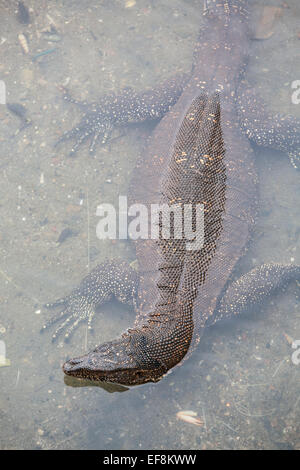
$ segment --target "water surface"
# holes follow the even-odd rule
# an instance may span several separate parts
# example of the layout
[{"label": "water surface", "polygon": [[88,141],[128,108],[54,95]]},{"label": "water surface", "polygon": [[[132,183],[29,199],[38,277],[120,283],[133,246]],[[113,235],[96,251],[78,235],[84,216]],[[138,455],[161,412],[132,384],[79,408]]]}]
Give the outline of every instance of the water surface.
[{"label": "water surface", "polygon": [[[0,368],[0,448],[53,449],[244,449],[248,448],[300,449],[300,396],[299,368],[291,362],[291,339],[299,339],[299,291],[295,283],[251,314],[208,330],[190,360],[156,384],[150,384],[125,391],[98,386],[79,387],[77,382],[65,380],[60,367],[66,358],[78,355],[115,336],[132,324],[134,316],[130,309],[115,303],[98,311],[94,336],[82,324],[69,343],[51,343],[51,332],[40,335],[40,328],[49,314],[41,305],[68,293],[90,269],[107,257],[120,257],[133,261],[135,256],[129,242],[99,241],[96,236],[96,206],[102,202],[116,203],[119,194],[126,194],[132,169],[152,126],[126,129],[120,134],[116,132],[105,146],[98,146],[95,158],[89,157],[87,146],[83,146],[75,159],[68,158],[70,143],[54,149],[53,144],[63,131],[71,128],[81,118],[81,110],[63,101],[58,86],[67,85],[77,98],[95,102],[102,94],[129,86],[139,90],[152,86],[177,71],[191,69],[193,47],[202,19],[202,2],[194,0],[140,0],[135,3],[124,0],[79,1],[69,0],[52,2],[32,0],[25,3],[31,8],[31,25],[22,25],[17,21],[13,2],[1,0],[0,79],[6,81],[7,101],[23,103],[33,124],[19,132],[20,120],[0,104],[1,185],[0,190],[1,251],[0,272],[0,340],[4,341],[10,366]],[[241,265],[241,273],[263,262],[300,262],[299,245],[299,174],[291,166],[287,156],[278,152],[255,148],[260,179],[260,211],[252,243]],[[299,61],[299,26],[300,8],[298,0],[288,0],[274,27],[274,34],[267,40],[253,42],[247,77],[274,110],[300,117],[300,106],[291,104],[291,82],[300,78]],[[176,420],[176,413],[182,410],[194,410],[203,421],[202,427]],[[26,35],[30,52],[24,55],[18,38],[19,33]],[[71,228],[73,235],[61,243],[56,242],[64,228]],[[46,35],[53,21],[58,37]],[[260,12],[258,3],[252,6],[258,17]],[[282,1],[273,1],[271,5],[280,6]],[[40,52],[48,53],[32,60]]]}]

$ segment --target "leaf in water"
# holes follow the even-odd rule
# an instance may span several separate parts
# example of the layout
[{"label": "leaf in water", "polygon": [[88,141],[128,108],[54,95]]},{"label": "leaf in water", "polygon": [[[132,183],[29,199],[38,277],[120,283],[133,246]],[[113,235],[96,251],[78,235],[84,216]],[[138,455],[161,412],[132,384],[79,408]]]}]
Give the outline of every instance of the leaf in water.
[{"label": "leaf in water", "polygon": [[264,40],[270,38],[274,34],[273,27],[275,23],[276,19],[277,19],[282,15],[283,9],[282,7],[265,6],[263,9],[262,14],[254,34],[254,39],[260,40]]},{"label": "leaf in water", "polygon": [[205,423],[201,419],[197,417],[197,413],[193,411],[189,410],[185,411],[181,411],[176,414],[177,418],[181,420],[197,426],[201,426]]}]

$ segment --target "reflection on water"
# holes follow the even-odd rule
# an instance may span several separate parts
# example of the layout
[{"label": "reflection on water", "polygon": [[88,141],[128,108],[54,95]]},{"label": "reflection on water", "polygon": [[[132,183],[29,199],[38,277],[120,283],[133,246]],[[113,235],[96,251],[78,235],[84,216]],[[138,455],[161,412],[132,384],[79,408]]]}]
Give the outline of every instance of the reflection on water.
[{"label": "reflection on water", "polygon": [[[109,449],[170,448],[174,449],[253,448],[300,449],[299,410],[299,367],[291,362],[293,340],[299,339],[299,301],[295,284],[248,316],[209,328],[195,353],[184,365],[167,375],[160,383],[131,388],[73,380],[62,375],[61,364],[69,357],[78,356],[101,342],[111,339],[133,323],[134,314],[131,309],[116,303],[103,307],[97,314],[93,335],[82,325],[68,343],[52,344],[50,335],[38,333],[48,313],[42,304],[68,293],[91,268],[106,258],[120,257],[133,261],[135,256],[129,242],[110,243],[96,239],[96,207],[101,202],[116,202],[119,194],[126,194],[131,172],[151,128],[146,126],[126,128],[122,134],[113,133],[108,143],[98,147],[95,158],[90,158],[85,146],[74,159],[68,158],[69,144],[54,149],[53,144],[63,132],[77,123],[83,111],[62,101],[59,86],[67,86],[80,99],[95,103],[103,93],[129,87],[140,90],[181,70],[189,70],[192,62],[193,47],[202,18],[202,8],[198,0],[160,0],[156,2],[141,0],[128,8],[125,1],[58,1],[54,4],[32,0],[29,24],[17,20],[13,4],[1,2],[0,79],[6,83],[7,103],[16,104],[9,111],[0,103],[0,135],[2,181],[1,188],[0,341],[4,341],[10,365],[0,368],[0,448],[102,448]],[[299,176],[290,165],[287,156],[273,151],[255,148],[260,179],[260,212],[254,236],[241,268],[243,272],[263,262],[299,262]],[[288,0],[274,24],[272,36],[253,41],[247,78],[275,110],[300,117],[300,107],[291,103],[291,83],[300,78],[297,66],[299,45],[298,32],[300,9],[298,0]],[[197,426],[177,419],[175,414],[184,410],[193,410],[203,425]],[[61,236],[65,229],[73,236]],[[258,5],[254,4],[255,14],[259,15]],[[283,2],[272,2],[278,7]]]},{"label": "reflection on water", "polygon": [[107,392],[111,393],[118,392],[124,392],[129,390],[129,388],[118,384],[99,382],[89,380],[73,378],[74,377],[65,376],[64,379],[64,383],[68,386],[77,388],[78,387],[99,387],[106,391]]}]

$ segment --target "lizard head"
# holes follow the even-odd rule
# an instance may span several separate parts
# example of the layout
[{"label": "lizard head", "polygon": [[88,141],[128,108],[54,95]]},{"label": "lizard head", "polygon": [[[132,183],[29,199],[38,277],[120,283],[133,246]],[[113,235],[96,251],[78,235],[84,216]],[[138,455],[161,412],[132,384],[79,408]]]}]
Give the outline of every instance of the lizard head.
[{"label": "lizard head", "polygon": [[141,342],[132,341],[132,336],[125,336],[117,340],[105,343],[87,354],[77,358],[71,359],[63,365],[63,370],[66,375],[89,380],[115,383],[125,385],[135,385],[159,381],[167,370],[158,359],[151,359],[143,353],[142,348],[144,340],[140,337]]}]

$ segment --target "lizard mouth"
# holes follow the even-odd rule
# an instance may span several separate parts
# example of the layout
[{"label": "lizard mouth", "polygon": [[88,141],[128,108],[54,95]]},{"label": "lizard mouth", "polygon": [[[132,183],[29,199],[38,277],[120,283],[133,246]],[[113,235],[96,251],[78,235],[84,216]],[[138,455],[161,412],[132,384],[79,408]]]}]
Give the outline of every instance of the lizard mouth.
[{"label": "lizard mouth", "polygon": [[109,382],[128,386],[144,384],[148,382],[156,382],[160,380],[166,371],[162,364],[158,363],[153,367],[149,368],[145,367],[145,364],[139,364],[135,358],[128,354],[124,354],[125,351],[118,348],[111,347],[119,344],[112,342],[104,344],[95,350],[81,357],[71,359],[64,363],[63,368],[63,372],[68,376],[95,381]]},{"label": "lizard mouth", "polygon": [[96,369],[92,369],[86,365],[85,359],[77,358],[67,361],[63,366],[63,372],[68,376],[72,376],[79,379],[86,379],[96,381],[108,382],[113,383],[130,386],[144,384],[150,382],[156,382],[160,380],[164,374],[162,370],[160,374],[156,371],[136,368],[107,370],[103,367]]}]

